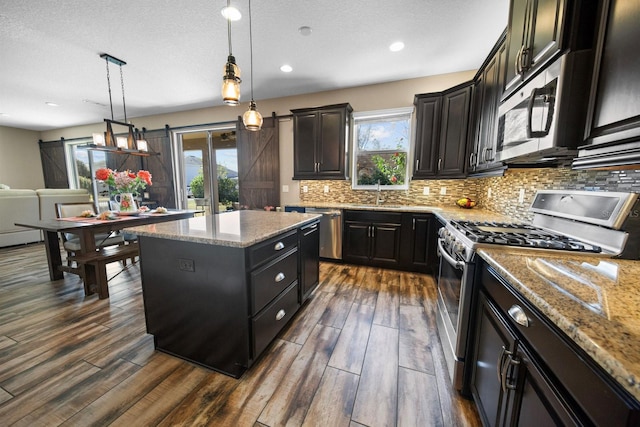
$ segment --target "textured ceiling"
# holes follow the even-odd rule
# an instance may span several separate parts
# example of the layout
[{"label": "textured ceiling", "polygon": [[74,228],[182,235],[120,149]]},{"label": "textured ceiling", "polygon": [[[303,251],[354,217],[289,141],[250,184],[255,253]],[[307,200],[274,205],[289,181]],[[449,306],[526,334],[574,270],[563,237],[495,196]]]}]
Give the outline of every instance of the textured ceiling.
[{"label": "textured ceiling", "polygon": [[[226,5],[226,0],[118,0],[96,1],[74,0],[0,0],[0,125],[35,130],[45,130],[98,122],[110,115],[105,63],[98,54],[108,53],[127,62],[123,67],[127,116],[133,117],[222,105],[220,91],[223,67],[228,53],[227,26],[219,11]],[[253,0],[251,4],[253,24],[254,96],[257,102],[265,99],[477,69],[507,24],[508,0],[350,0]],[[231,4],[241,10],[244,18],[232,24],[233,52],[242,71],[242,102],[249,101],[250,66],[248,0],[232,0]],[[111,64],[111,81],[115,119],[123,119],[119,69]],[[406,48],[393,54],[387,47],[394,41],[404,41]],[[312,27],[311,35],[304,37],[297,31],[300,26]],[[293,67],[293,72],[286,74],[279,69],[285,62]],[[57,103],[58,107],[46,106],[45,102]]]}]

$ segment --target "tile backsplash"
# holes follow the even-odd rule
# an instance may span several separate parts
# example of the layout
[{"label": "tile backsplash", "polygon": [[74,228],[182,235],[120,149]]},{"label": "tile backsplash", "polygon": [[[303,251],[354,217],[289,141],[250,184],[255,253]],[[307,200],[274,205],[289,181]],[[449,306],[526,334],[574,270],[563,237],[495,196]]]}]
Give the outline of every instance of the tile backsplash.
[{"label": "tile backsplash", "polygon": [[[430,206],[453,205],[460,197],[469,197],[477,201],[480,206],[491,211],[507,215],[515,220],[530,221],[532,217],[528,209],[537,190],[548,189],[559,189],[640,192],[640,170],[594,171],[576,171],[569,168],[550,168],[520,169],[507,169],[503,177],[497,177],[454,180],[415,180],[410,183],[410,189],[403,191],[382,191],[381,195],[386,205],[407,205]],[[365,190],[351,190],[351,181],[328,181],[306,180],[300,183],[300,198],[301,202],[375,204],[377,191]],[[443,187],[447,194],[440,194]],[[306,185],[308,192],[302,191]],[[429,195],[424,194],[427,187]]]}]

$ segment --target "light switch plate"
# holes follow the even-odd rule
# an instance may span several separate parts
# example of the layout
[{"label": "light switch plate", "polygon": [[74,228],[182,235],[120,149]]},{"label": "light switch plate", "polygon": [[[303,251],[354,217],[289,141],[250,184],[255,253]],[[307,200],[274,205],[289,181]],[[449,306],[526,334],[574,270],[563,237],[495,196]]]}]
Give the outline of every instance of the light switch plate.
[{"label": "light switch plate", "polygon": [[282,192],[284,193],[288,193],[289,191],[289,185],[283,185],[282,188]]},{"label": "light switch plate", "polygon": [[430,193],[430,188],[428,187],[423,187],[423,195],[429,195]]},{"label": "light switch plate", "polygon": [[492,190],[490,186],[487,191],[487,197],[490,198],[492,197]]},{"label": "light switch plate", "polygon": [[329,185],[324,185],[324,193],[328,193],[329,191]]},{"label": "light switch plate", "polygon": [[307,187],[306,185],[302,187],[303,193],[308,193],[308,185]]},{"label": "light switch plate", "polygon": [[440,195],[445,195],[447,194],[447,190],[446,187],[441,187],[440,190]]},{"label": "light switch plate", "polygon": [[519,196],[518,200],[520,204],[522,204],[524,203],[525,189],[520,189],[519,192]]}]

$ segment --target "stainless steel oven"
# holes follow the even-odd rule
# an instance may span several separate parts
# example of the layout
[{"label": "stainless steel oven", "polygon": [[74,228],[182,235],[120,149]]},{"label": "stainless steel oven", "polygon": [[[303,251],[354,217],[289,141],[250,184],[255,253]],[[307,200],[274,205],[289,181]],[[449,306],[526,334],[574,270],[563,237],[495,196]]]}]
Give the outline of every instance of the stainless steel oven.
[{"label": "stainless steel oven", "polygon": [[438,242],[438,254],[441,258],[437,280],[437,322],[447,364],[454,388],[462,391],[464,384],[464,364],[469,335],[468,332],[473,294],[472,290],[475,271],[474,251],[466,252],[459,247],[446,229],[441,227]]},{"label": "stainless steel oven", "polygon": [[471,321],[478,285],[475,281],[478,259],[476,252],[477,248],[497,245],[510,246],[541,251],[558,250],[577,253],[632,259],[640,259],[640,202],[637,193],[554,190],[540,190],[536,195],[530,208],[534,215],[532,223],[500,223],[476,221],[450,221],[439,231],[438,252],[440,259],[439,273],[437,279],[437,326],[453,386],[464,394],[468,394],[471,365],[465,365],[468,350],[473,339]]}]

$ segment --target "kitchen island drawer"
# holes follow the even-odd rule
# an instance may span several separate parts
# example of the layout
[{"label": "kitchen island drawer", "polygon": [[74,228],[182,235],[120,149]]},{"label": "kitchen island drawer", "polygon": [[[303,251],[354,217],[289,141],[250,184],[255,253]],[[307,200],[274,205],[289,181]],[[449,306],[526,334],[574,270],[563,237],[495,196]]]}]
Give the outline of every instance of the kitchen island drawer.
[{"label": "kitchen island drawer", "polygon": [[274,301],[252,320],[253,332],[253,355],[254,359],[258,357],[267,346],[275,337],[297,311],[300,306],[298,299],[298,282],[296,281],[288,288]]},{"label": "kitchen island drawer", "polygon": [[297,279],[298,265],[298,250],[295,248],[287,253],[251,273],[251,290],[252,300],[251,313],[254,315],[258,312],[293,282]]},{"label": "kitchen island drawer", "polygon": [[254,268],[265,263],[297,246],[297,231],[294,230],[275,237],[264,242],[253,246],[249,250],[249,258],[250,268]]}]

